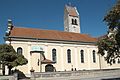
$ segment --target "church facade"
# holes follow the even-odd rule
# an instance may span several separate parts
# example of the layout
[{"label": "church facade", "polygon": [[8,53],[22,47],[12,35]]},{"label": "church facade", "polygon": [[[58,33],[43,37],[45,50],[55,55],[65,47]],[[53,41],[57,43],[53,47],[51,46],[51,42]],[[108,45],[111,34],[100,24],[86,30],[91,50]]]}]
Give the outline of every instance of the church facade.
[{"label": "church facade", "polygon": [[35,72],[44,72],[63,71],[83,70],[106,69],[120,68],[120,61],[116,61],[113,65],[108,64],[104,59],[104,58],[97,54],[98,49],[96,45],[97,39],[98,38],[94,38],[89,35],[85,34],[81,34],[80,27],[80,19],[79,14],[76,7],[66,5],[64,11],[64,31],[46,30],[36,29],[32,28],[28,28],[18,27],[13,25],[11,20],[8,21],[8,28],[6,32],[6,40],[5,38],[6,44],[11,44],[18,54],[24,55],[25,59],[26,57],[28,61],[28,64],[21,66],[15,67],[18,69],[23,72],[28,76],[30,75],[30,70],[34,68]]}]

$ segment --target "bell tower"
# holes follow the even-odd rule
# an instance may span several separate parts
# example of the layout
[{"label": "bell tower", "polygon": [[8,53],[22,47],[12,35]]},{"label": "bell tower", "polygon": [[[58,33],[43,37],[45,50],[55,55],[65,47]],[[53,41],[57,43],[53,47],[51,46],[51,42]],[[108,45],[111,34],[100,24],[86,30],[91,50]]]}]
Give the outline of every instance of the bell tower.
[{"label": "bell tower", "polygon": [[71,32],[80,33],[80,25],[79,14],[76,7],[74,7],[70,5],[65,5],[64,14],[64,31]]}]

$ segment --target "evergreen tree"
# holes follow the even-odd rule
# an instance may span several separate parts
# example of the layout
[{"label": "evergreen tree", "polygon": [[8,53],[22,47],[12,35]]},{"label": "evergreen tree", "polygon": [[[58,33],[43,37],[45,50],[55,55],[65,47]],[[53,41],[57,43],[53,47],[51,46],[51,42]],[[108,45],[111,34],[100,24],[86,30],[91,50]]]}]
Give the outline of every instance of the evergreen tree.
[{"label": "evergreen tree", "polygon": [[4,69],[5,65],[8,67],[9,71],[8,73],[11,74],[11,69],[14,67],[21,65],[27,64],[28,61],[27,60],[23,55],[19,54],[17,54],[13,47],[10,45],[5,44],[1,44],[0,47],[0,61],[3,66],[3,76],[5,74],[5,70]]}]

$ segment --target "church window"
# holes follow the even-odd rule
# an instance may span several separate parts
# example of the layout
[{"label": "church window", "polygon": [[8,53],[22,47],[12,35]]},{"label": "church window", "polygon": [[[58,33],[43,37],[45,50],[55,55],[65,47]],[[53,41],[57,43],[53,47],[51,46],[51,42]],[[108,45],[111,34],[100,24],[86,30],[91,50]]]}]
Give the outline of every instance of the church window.
[{"label": "church window", "polygon": [[84,63],[84,50],[82,50],[80,51],[81,57],[81,63]]},{"label": "church window", "polygon": [[68,63],[71,63],[71,50],[69,48],[67,51],[67,57]]},{"label": "church window", "polygon": [[57,62],[56,53],[56,49],[52,49],[52,60],[55,62]]},{"label": "church window", "polygon": [[97,62],[96,61],[95,50],[93,50],[93,63]]},{"label": "church window", "polygon": [[72,19],[72,23],[73,25],[77,25],[77,19]]},{"label": "church window", "polygon": [[23,52],[23,49],[20,47],[17,48],[17,53],[20,54],[24,53]]},{"label": "church window", "polygon": [[77,20],[75,18],[75,25],[77,25]]},{"label": "church window", "polygon": [[74,24],[74,19],[72,19],[72,24]]}]

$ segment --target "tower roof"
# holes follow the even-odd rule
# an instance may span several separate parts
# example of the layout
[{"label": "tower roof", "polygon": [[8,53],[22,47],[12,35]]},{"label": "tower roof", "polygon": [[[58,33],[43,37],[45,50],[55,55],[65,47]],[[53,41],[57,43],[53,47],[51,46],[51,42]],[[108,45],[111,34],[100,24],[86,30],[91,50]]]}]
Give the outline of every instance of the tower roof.
[{"label": "tower roof", "polygon": [[65,7],[67,11],[70,16],[79,16],[78,12],[77,11],[76,7],[74,7],[70,5],[66,5]]}]

